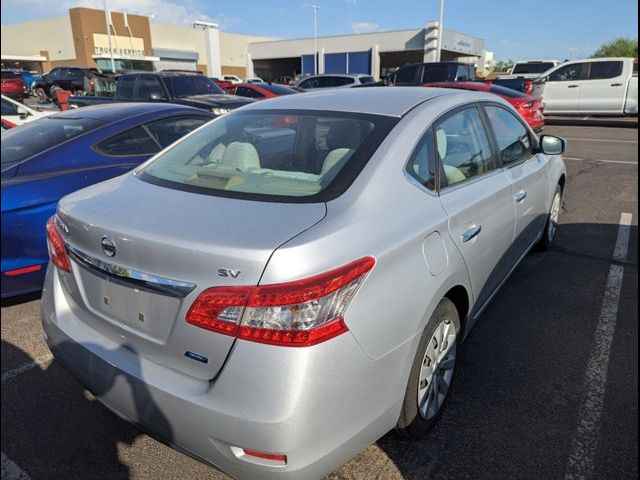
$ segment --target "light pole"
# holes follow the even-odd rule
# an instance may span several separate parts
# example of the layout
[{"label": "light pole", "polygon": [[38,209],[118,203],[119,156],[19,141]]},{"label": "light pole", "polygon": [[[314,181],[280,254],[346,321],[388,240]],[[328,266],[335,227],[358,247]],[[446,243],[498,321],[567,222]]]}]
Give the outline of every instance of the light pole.
[{"label": "light pole", "polygon": [[115,72],[115,64],[112,45],[111,30],[110,21],[110,17],[107,5],[107,0],[104,0],[104,4],[105,18],[107,32],[109,49],[111,64],[111,69],[114,74]]},{"label": "light pole", "polygon": [[437,61],[440,62],[441,60],[442,43],[443,27],[444,5],[444,0],[440,0],[439,17],[438,27],[437,54]]},{"label": "light pole", "polygon": [[313,10],[314,32],[314,74],[318,74],[317,61],[317,54],[318,50],[317,45],[317,11],[320,7],[315,4],[310,6]]}]

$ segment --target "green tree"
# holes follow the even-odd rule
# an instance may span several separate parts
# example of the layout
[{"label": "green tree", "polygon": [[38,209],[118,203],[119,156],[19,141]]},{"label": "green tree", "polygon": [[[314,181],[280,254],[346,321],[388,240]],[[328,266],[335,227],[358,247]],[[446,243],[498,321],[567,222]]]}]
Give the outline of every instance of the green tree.
[{"label": "green tree", "polygon": [[592,54],[591,58],[604,57],[629,57],[638,58],[638,39],[620,38],[616,38],[602,45]]},{"label": "green tree", "polygon": [[514,65],[514,63],[512,60],[508,60],[504,61],[503,60],[495,62],[493,71],[498,72],[506,72],[510,70]]}]

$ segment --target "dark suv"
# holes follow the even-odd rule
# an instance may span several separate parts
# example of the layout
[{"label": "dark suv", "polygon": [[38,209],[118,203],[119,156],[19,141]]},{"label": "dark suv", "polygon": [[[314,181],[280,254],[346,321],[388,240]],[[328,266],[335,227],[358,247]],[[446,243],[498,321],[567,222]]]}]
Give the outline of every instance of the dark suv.
[{"label": "dark suv", "polygon": [[466,63],[456,62],[428,62],[405,65],[395,72],[389,78],[389,84],[397,86],[419,86],[426,83],[443,82],[472,81],[476,79],[476,69],[474,65]]},{"label": "dark suv", "polygon": [[98,89],[102,92],[113,90],[113,85],[115,81],[115,74],[103,73],[96,69],[90,68],[66,67],[53,68],[49,73],[43,75],[39,80],[34,83],[33,92],[40,103],[46,103],[52,96],[52,86],[73,92],[76,95],[96,95]]}]

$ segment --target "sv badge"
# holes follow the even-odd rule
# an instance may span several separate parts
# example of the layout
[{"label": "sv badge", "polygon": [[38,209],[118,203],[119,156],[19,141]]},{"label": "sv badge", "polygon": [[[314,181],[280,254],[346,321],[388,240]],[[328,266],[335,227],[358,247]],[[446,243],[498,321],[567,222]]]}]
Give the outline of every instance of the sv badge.
[{"label": "sv badge", "polygon": [[241,273],[242,272],[238,270],[226,269],[218,269],[218,275],[222,277],[227,277],[238,278]]}]

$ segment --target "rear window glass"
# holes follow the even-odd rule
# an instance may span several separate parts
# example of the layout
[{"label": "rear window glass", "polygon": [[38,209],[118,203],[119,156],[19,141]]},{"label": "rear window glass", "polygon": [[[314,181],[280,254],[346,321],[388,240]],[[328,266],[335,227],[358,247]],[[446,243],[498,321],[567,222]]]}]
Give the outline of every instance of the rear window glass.
[{"label": "rear window glass", "polygon": [[513,74],[537,74],[542,73],[554,67],[554,63],[550,62],[537,62],[533,63],[520,63],[516,64],[513,70]]},{"label": "rear window glass", "polygon": [[420,65],[409,65],[401,68],[395,72],[394,77],[394,83],[415,83],[418,81],[417,78],[418,70],[420,67]]},{"label": "rear window glass", "polygon": [[264,89],[278,95],[285,95],[299,93],[294,89],[279,85],[273,84],[264,84],[260,83],[259,86]]},{"label": "rear window glass", "polygon": [[449,72],[450,66],[446,64],[439,65],[435,64],[425,65],[425,68],[422,81],[423,83],[440,82],[449,80]]},{"label": "rear window glass", "polygon": [[496,85],[492,85],[489,89],[490,92],[499,95],[511,98],[524,98],[528,96],[523,93],[513,89],[500,86]]},{"label": "rear window glass", "polygon": [[1,74],[1,78],[20,78],[16,73],[9,71],[2,71]]},{"label": "rear window glass", "polygon": [[599,62],[591,62],[590,66],[589,79],[603,79],[614,78],[620,76],[622,72],[623,68],[623,62],[619,61],[601,61]]},{"label": "rear window glass", "polygon": [[365,84],[374,83],[375,81],[375,79],[373,77],[369,76],[364,76],[359,78],[361,84]]},{"label": "rear window glass", "polygon": [[10,130],[3,134],[1,148],[1,163],[3,164],[21,161],[35,154],[56,146],[65,141],[88,132],[102,125],[103,121],[86,118],[75,118],[47,117]]},{"label": "rear window glass", "polygon": [[182,190],[226,196],[284,201],[288,199],[305,198],[309,201],[321,201],[320,196],[326,190],[334,197],[350,184],[397,120],[379,116],[328,112],[270,111],[269,113],[237,112],[226,115],[204,127],[157,158],[143,169],[141,179]]}]

